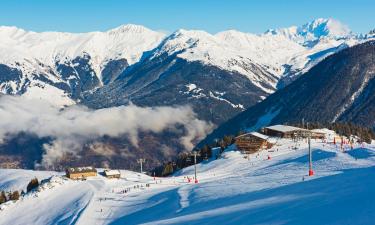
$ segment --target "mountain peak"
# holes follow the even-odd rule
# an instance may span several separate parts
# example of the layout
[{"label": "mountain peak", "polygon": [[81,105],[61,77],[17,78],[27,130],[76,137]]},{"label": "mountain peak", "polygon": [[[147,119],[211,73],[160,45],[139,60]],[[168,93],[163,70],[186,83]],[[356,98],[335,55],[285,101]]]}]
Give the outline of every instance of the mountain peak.
[{"label": "mountain peak", "polygon": [[19,33],[25,33],[28,32],[23,29],[19,28],[15,26],[0,26],[0,32],[10,34],[8,35]]},{"label": "mountain peak", "polygon": [[350,29],[344,24],[337,20],[331,18],[325,19],[327,18],[318,18],[309,23],[305,24],[302,26],[298,28],[298,32],[302,35],[306,35],[313,34],[315,38],[319,38],[323,36],[336,37],[346,37],[350,35],[351,33]]},{"label": "mountain peak", "polygon": [[111,34],[120,33],[142,33],[146,32],[151,31],[151,30],[141,25],[131,24],[125,24],[123,25],[122,25],[113,29],[107,31],[107,33]]},{"label": "mountain peak", "polygon": [[306,45],[319,39],[325,37],[336,39],[345,37],[349,37],[352,33],[348,27],[344,24],[337,20],[330,18],[319,18],[312,21],[301,26],[292,26],[288,28],[270,29],[265,32],[266,35],[281,35],[286,37],[291,40],[303,45]]}]

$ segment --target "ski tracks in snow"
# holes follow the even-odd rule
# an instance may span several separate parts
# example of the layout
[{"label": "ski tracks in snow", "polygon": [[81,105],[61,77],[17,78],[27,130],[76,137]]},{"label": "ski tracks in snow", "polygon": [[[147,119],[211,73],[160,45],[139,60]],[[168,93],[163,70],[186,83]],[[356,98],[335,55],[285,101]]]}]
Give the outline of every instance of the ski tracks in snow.
[{"label": "ski tracks in snow", "polygon": [[180,198],[179,202],[180,204],[180,209],[177,210],[177,212],[180,212],[185,208],[189,207],[190,204],[189,197],[193,187],[189,185],[185,185],[181,187],[180,187],[177,192]]}]

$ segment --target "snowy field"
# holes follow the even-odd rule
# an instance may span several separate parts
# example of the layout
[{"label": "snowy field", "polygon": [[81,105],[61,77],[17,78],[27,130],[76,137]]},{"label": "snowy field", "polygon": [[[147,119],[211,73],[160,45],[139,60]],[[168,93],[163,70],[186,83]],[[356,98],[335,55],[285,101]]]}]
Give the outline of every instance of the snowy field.
[{"label": "snowy field", "polygon": [[197,166],[199,183],[188,183],[186,177],[194,177],[194,167],[189,167],[168,178],[154,178],[130,171],[122,171],[122,178],[110,180],[100,175],[84,181],[72,181],[55,172],[48,172],[17,170],[0,170],[0,189],[24,189],[31,178],[50,179],[35,192],[27,195],[15,203],[9,202],[0,206],[0,224],[172,224],[375,224],[375,145],[356,145],[352,151],[347,145],[345,153],[337,146],[312,140],[315,176],[311,177],[306,176],[308,172],[307,142],[302,141],[297,144],[289,140],[280,139],[273,148],[254,155],[247,159],[237,151],[227,150],[220,159],[203,162]]}]

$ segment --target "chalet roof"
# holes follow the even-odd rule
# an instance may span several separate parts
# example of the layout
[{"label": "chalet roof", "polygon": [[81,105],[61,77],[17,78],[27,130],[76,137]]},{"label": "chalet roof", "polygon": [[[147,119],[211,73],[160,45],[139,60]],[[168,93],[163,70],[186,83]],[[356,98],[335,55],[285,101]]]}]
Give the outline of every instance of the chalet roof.
[{"label": "chalet roof", "polygon": [[260,138],[266,140],[269,138],[268,136],[257,132],[251,132],[250,134],[252,135]]},{"label": "chalet roof", "polygon": [[326,128],[322,128],[324,129],[312,129],[311,131],[315,133],[325,134],[334,133],[334,131],[332,131]]},{"label": "chalet roof", "polygon": [[95,168],[93,167],[69,167],[71,168],[67,168],[67,171],[70,173],[77,173],[92,172],[97,172]]},{"label": "chalet roof", "polygon": [[266,127],[268,129],[277,131],[282,132],[290,132],[300,130],[306,130],[301,128],[285,125],[275,125]]},{"label": "chalet roof", "polygon": [[119,170],[104,170],[105,177],[106,176],[120,175],[121,174]]},{"label": "chalet roof", "polygon": [[250,135],[260,138],[264,140],[267,140],[269,137],[266,135],[260,134],[262,133],[254,132],[249,132],[251,133],[247,133],[237,136],[236,138],[242,137],[245,136]]}]

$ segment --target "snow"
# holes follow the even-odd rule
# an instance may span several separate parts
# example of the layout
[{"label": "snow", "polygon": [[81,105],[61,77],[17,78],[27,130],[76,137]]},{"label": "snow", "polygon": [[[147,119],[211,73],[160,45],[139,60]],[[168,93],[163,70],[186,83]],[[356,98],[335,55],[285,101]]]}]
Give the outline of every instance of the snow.
[{"label": "snow", "polygon": [[301,128],[285,125],[272,125],[274,126],[269,126],[265,128],[270,129],[277,131],[284,132],[288,132],[297,130],[301,130]]},{"label": "snow", "polygon": [[310,131],[314,132],[321,133],[328,135],[332,135],[331,136],[335,135],[335,131],[327,129],[328,128],[323,128],[319,129],[313,129]]},{"label": "snow", "polygon": [[256,132],[251,132],[250,134],[260,138],[266,140],[269,138],[267,135],[264,135],[260,133]]},{"label": "snow", "polygon": [[265,140],[269,139],[269,136],[256,132],[249,132],[251,133],[247,133],[237,136],[236,138],[250,134],[254,136],[258,137]]},{"label": "snow", "polygon": [[27,89],[27,90],[22,96],[27,99],[40,99],[45,101],[53,105],[60,106],[67,106],[74,105],[75,103],[68,95],[67,93],[66,93],[62,90],[48,84],[44,84],[38,83],[38,85],[30,85]]},{"label": "snow", "polygon": [[209,94],[209,96],[217,100],[226,102],[227,103],[232,107],[234,108],[238,108],[242,110],[245,110],[244,106],[241,104],[235,104],[226,99],[222,97],[216,96],[210,91]]},{"label": "snow", "polygon": [[100,65],[109,59],[124,58],[128,60],[129,64],[133,64],[138,61],[144,52],[157,46],[165,36],[163,33],[156,32],[139,25],[128,24],[105,32],[74,33],[52,32],[43,32],[39,33],[31,31],[26,31],[21,28],[0,26],[0,35],[1,63],[5,63],[17,61],[22,62],[24,58],[40,60],[48,65],[53,65],[56,59],[72,59],[87,53]]},{"label": "snow", "polygon": [[[370,79],[369,73],[367,73],[367,75],[364,80],[361,84],[357,91],[354,92],[351,96],[349,100],[349,102],[345,103],[340,109],[339,111],[335,116],[332,121],[332,122],[336,122],[337,119],[349,108],[351,107],[354,102],[360,95],[363,91],[364,89],[367,85]],[[372,73],[371,71],[370,73]]]},{"label": "snow", "polygon": [[284,36],[289,39],[296,42],[301,44],[306,45],[319,39],[323,37],[327,37],[336,39],[349,37],[353,35],[349,28],[344,24],[339,21],[332,18],[319,18],[314,20],[299,27],[293,26],[288,28],[274,29],[270,29],[265,33],[274,35],[278,34]]},{"label": "snow", "polygon": [[[257,65],[267,71],[268,66],[263,66],[261,64],[270,65],[270,61],[275,62],[279,62],[280,57],[285,58],[284,54],[288,51],[288,49],[293,47],[302,49],[302,47],[285,39],[285,43],[272,37],[259,37],[255,35],[231,31],[220,33],[213,35],[204,31],[194,30],[179,30],[167,37],[163,42],[153,53],[153,58],[164,54],[171,55],[177,53],[177,57],[182,58],[188,61],[199,61],[205,64],[213,65],[225,70],[238,72],[244,75],[257,86],[268,93],[272,93],[276,89],[277,78],[271,75],[265,76],[254,74],[249,65],[253,64]],[[236,37],[242,35],[244,39],[250,39],[241,42],[241,36],[238,41]],[[266,83],[274,87],[272,90],[261,83]],[[277,43],[284,44],[282,49]]]},{"label": "snow", "polygon": [[119,170],[104,170],[104,174],[107,176],[120,175],[121,174]]},{"label": "snow", "polygon": [[[72,33],[56,32],[39,32],[28,31],[15,27],[0,26],[0,64],[4,64],[22,71],[22,81],[17,86],[15,83],[9,82],[0,86],[0,91],[5,92],[9,86],[12,94],[18,94],[27,80],[32,82],[27,85],[26,96],[32,98],[37,98],[50,99],[60,105],[68,105],[76,103],[64,93],[48,84],[48,82],[41,82],[34,78],[35,74],[41,75],[53,83],[63,82],[69,84],[59,77],[56,67],[56,63],[67,64],[71,64],[71,61],[77,57],[90,57],[89,63],[91,67],[95,72],[92,76],[97,76],[100,82],[102,82],[101,72],[109,60],[126,59],[129,65],[131,65],[139,61],[144,53],[156,47],[164,39],[165,34],[151,30],[139,25],[128,24],[105,32]],[[46,88],[42,89],[35,87],[35,82]]]},{"label": "snow", "polygon": [[[246,158],[231,145],[217,160],[210,159],[197,165],[199,184],[188,183],[186,177],[194,177],[194,167],[189,167],[179,171],[169,178],[154,178],[143,174],[122,170],[120,179],[108,179],[100,175],[88,178],[84,181],[75,181],[65,178],[58,173],[20,170],[0,170],[0,186],[4,182],[3,177],[13,181],[17,186],[22,187],[21,182],[27,183],[30,177],[53,175],[36,191],[26,195],[16,202],[9,202],[1,206],[0,224],[163,224],[219,224],[223,223],[232,224],[373,224],[372,218],[375,208],[371,196],[375,195],[375,144],[356,144],[352,151],[348,145],[343,153],[338,146],[318,141],[312,140],[314,177],[307,177],[308,166],[307,145],[305,140],[296,142],[286,139],[277,139],[277,143],[270,150],[265,150]],[[26,173],[29,177],[20,180]]]},{"label": "snow", "polygon": [[281,109],[277,109],[271,108],[269,111],[260,117],[258,119],[255,125],[248,129],[246,129],[250,131],[259,130],[261,128],[266,126],[270,124],[273,118],[275,118],[279,113]]},{"label": "snow", "polygon": [[[154,31],[139,25],[129,24],[118,27],[105,32],[72,33],[56,32],[39,32],[28,31],[15,27],[0,26],[0,63],[19,69],[23,72],[22,82],[18,84],[8,82],[0,85],[0,91],[4,92],[9,89],[15,95],[27,80],[34,81],[32,74],[43,74],[49,80],[55,83],[63,82],[56,71],[56,62],[70,64],[73,58],[79,57],[90,56],[89,64],[102,83],[101,71],[110,60],[119,59],[126,59],[130,66],[140,61],[143,54],[147,53],[152,58],[165,54],[170,55],[174,54],[178,57],[190,61],[198,61],[204,64],[215,66],[230,72],[242,74],[263,91],[270,94],[276,91],[279,80],[284,76],[297,76],[305,72],[326,57],[340,50],[367,40],[373,36],[356,36],[344,25],[333,19],[317,19],[309,23],[299,26],[270,30],[262,34],[254,34],[231,30],[223,31],[216,34],[212,34],[198,30],[179,30],[167,36],[163,33]],[[64,94],[50,92],[42,96],[57,95],[61,104],[73,104]],[[202,93],[193,96],[199,98],[206,96]]]},{"label": "snow", "polygon": [[7,169],[0,169],[0,190],[10,191],[19,190],[24,190],[26,191],[27,184],[29,183],[31,179],[36,178],[40,181],[49,178],[50,176],[58,174],[57,172],[45,171],[35,171],[27,170]]},{"label": "snow", "polygon": [[[299,27],[293,26],[289,28],[285,28],[270,30],[262,34],[256,34],[246,33],[234,30],[223,31],[216,34],[212,34],[199,30],[179,30],[173,33],[164,40],[152,53],[152,57],[156,57],[164,54],[172,55],[177,53],[177,57],[182,58],[188,61],[199,61],[205,64],[213,65],[228,71],[235,71],[247,77],[252,83],[268,93],[275,92],[278,80],[283,76],[290,76],[302,74],[326,57],[342,49],[359,43],[363,41],[360,37],[353,34],[347,26],[336,20],[319,18],[309,23],[303,25]],[[256,65],[263,69],[265,74],[254,72],[251,65]],[[266,87],[264,83],[270,84],[272,88]],[[290,66],[290,71],[285,70],[286,66]]]},{"label": "snow", "polygon": [[188,88],[188,92],[190,92],[198,87],[194,84],[189,84],[185,86]]}]

